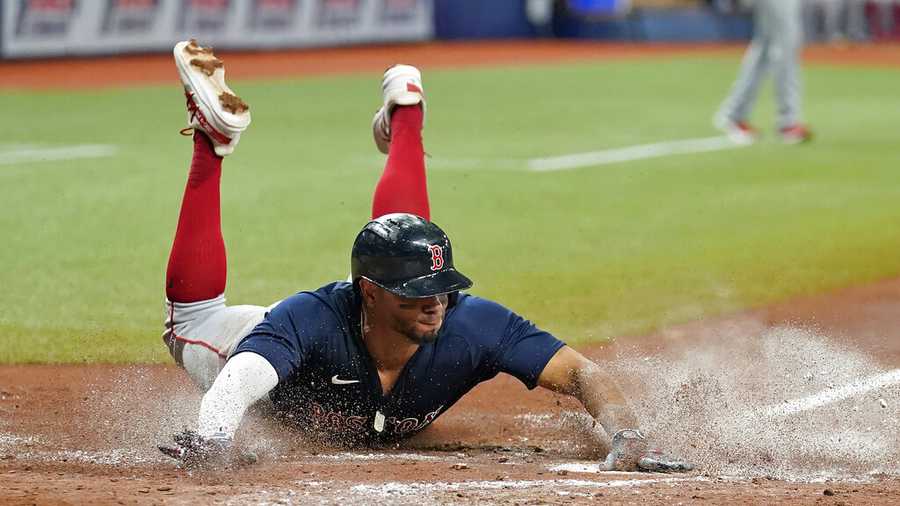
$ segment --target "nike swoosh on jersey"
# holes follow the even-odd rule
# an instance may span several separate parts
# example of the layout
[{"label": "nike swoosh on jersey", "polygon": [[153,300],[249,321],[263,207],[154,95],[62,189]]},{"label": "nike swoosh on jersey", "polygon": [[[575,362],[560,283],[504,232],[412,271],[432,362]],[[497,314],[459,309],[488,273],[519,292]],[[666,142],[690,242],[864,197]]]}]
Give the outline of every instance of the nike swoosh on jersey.
[{"label": "nike swoosh on jersey", "polygon": [[336,385],[342,385],[358,383],[361,381],[359,380],[348,380],[340,379],[338,376],[340,375],[335,375],[331,378],[331,382]]}]

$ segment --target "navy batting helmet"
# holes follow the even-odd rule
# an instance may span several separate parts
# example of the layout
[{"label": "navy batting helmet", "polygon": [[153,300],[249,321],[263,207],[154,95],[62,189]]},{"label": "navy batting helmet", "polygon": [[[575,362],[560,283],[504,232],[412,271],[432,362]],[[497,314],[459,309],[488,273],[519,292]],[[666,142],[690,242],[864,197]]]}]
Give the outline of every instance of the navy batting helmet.
[{"label": "navy batting helmet", "polygon": [[473,282],[454,268],[450,241],[445,233],[436,225],[418,216],[402,213],[395,213],[382,216],[367,223],[356,237],[351,254],[351,272],[353,281],[364,278],[399,296],[415,298],[435,296],[470,288]]}]

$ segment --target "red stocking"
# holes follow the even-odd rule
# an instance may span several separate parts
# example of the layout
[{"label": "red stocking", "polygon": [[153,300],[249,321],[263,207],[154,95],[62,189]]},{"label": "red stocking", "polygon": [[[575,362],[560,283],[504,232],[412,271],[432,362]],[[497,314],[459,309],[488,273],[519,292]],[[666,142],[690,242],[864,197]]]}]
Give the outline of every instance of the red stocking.
[{"label": "red stocking", "polygon": [[194,132],[194,151],[187,184],[185,190],[174,242],[169,259],[166,277],[166,294],[170,301],[184,303],[212,299],[224,292],[226,281],[226,252],[221,230],[220,207],[220,183],[222,159],[215,154],[208,138],[200,132]]},{"label": "red stocking", "polygon": [[430,220],[430,213],[425,172],[424,151],[421,132],[424,118],[423,109],[418,105],[412,106],[399,106],[394,109],[391,118],[391,143],[385,169],[376,187],[373,199],[372,215],[373,219],[386,214],[400,212],[414,214]]}]

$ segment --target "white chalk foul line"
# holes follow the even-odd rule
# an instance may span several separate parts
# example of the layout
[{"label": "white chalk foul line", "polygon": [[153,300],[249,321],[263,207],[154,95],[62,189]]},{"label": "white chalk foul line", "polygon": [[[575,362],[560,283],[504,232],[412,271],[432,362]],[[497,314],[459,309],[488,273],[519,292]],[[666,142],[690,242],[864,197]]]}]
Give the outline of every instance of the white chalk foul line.
[{"label": "white chalk foul line", "polygon": [[681,154],[708,152],[745,147],[747,144],[738,144],[725,136],[716,137],[688,139],[630,146],[561,156],[532,159],[528,161],[528,170],[542,172],[568,170],[586,167],[618,163]]},{"label": "white chalk foul line", "polygon": [[119,149],[115,145],[93,144],[79,145],[51,147],[35,145],[0,145],[0,165],[6,165],[22,163],[66,160],[107,157],[115,155]]},{"label": "white chalk foul line", "polygon": [[563,463],[546,468],[552,472],[556,472],[563,471],[577,473],[596,473],[601,472],[599,463]]},{"label": "white chalk foul line", "polygon": [[866,378],[860,379],[844,386],[828,390],[805,397],[766,407],[762,411],[762,415],[768,417],[786,416],[817,408],[891,385],[900,383],[900,368]]},{"label": "white chalk foul line", "polygon": [[424,461],[441,460],[437,457],[411,453],[398,453],[394,454],[382,453],[369,453],[347,452],[330,455],[319,455],[317,458],[328,461],[336,461],[341,462],[347,460],[358,460],[371,461],[384,460],[394,460],[398,459],[409,460]]},{"label": "white chalk foul line", "polygon": [[678,477],[599,481],[566,479],[560,480],[499,480],[452,482],[418,483],[388,482],[377,485],[357,485],[350,487],[351,492],[369,495],[374,494],[387,495],[391,494],[408,495],[417,495],[423,493],[466,490],[524,489],[542,487],[603,488],[619,488],[638,487],[647,485],[686,482],[710,481],[707,477],[699,476],[692,477]]}]

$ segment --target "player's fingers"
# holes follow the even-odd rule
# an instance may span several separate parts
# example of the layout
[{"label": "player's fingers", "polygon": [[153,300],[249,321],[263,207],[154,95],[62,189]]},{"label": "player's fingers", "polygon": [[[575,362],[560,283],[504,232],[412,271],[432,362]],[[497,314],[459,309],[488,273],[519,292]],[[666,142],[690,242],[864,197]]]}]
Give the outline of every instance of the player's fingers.
[{"label": "player's fingers", "polygon": [[234,459],[234,463],[239,466],[250,466],[258,463],[259,459],[258,455],[253,452],[244,450],[238,452]]},{"label": "player's fingers", "polygon": [[636,461],[632,458],[625,458],[621,455],[614,452],[607,455],[605,460],[600,462],[598,468],[599,471],[631,472],[640,470]]},{"label": "player's fingers", "polygon": [[195,432],[191,431],[182,431],[184,432],[177,433],[172,436],[176,444],[181,447],[192,447],[200,445],[200,439],[199,435]]},{"label": "player's fingers", "polygon": [[158,448],[163,454],[171,458],[178,460],[183,460],[184,453],[184,449],[179,447],[175,448],[163,446],[159,445]]},{"label": "player's fingers", "polygon": [[687,472],[693,470],[693,465],[687,462],[673,459],[660,455],[649,455],[641,458],[638,463],[638,466],[641,470],[651,472]]},{"label": "player's fingers", "polygon": [[606,459],[599,464],[599,471],[615,471],[615,456],[611,453],[607,455]]}]

